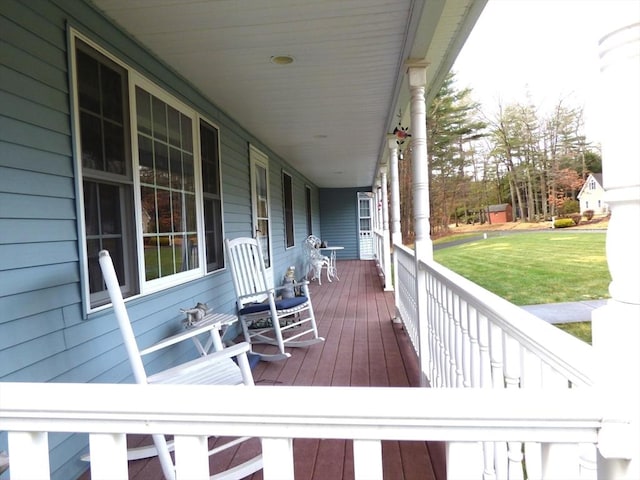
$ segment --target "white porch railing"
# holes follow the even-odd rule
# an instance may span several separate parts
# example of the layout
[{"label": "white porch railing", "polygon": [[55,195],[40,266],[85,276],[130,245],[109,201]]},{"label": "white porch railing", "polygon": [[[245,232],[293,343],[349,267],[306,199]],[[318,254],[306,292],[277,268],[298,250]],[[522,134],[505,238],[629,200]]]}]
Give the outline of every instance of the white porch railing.
[{"label": "white porch railing", "polygon": [[[550,397],[574,387],[590,387],[593,382],[593,358],[592,347],[434,262],[416,262],[413,250],[394,244],[395,263],[397,270],[396,306],[397,310],[418,356],[422,372],[431,387],[468,387],[504,390],[525,390],[537,396],[545,392]],[[467,449],[459,453],[466,458],[464,470],[478,478],[521,478],[525,468],[529,478],[543,478],[545,452],[541,445],[534,443],[510,443],[506,444],[484,443],[482,452],[475,451],[476,465],[470,459],[475,455]],[[562,453],[569,478],[596,478],[596,449],[590,445],[575,445]],[[585,390],[580,402],[592,395]],[[418,285],[425,285],[425,291],[418,291]],[[424,277],[419,283],[418,274]],[[420,307],[425,311],[420,316]]]},{"label": "white porch railing", "polygon": [[[567,478],[566,455],[578,443],[595,444],[602,426],[600,412],[595,398],[584,397],[578,389],[562,389],[549,396],[518,389],[432,389],[410,388],[278,387],[263,386],[242,388],[222,386],[0,383],[0,429],[8,431],[11,479],[16,480],[49,478],[48,432],[84,432],[89,434],[92,478],[127,478],[126,434],[174,434],[176,439],[176,479],[208,478],[205,437],[211,435],[249,436],[262,438],[265,479],[294,479],[293,438],[353,439],[355,479],[382,479],[381,440],[424,440],[447,441],[454,446],[472,446],[482,442],[535,442],[544,453],[541,466],[544,478]],[[450,464],[448,478],[461,478],[455,465]],[[225,400],[193,402],[195,398]],[[247,389],[259,390],[260,402],[255,401],[257,393]],[[273,409],[272,405],[282,405],[283,409]]]},{"label": "white porch railing", "polygon": [[[386,267],[384,262],[385,260],[385,253],[384,242],[383,238],[384,232],[376,228],[373,232],[373,242],[375,258],[377,265],[378,270],[378,274],[383,277],[385,276]],[[384,282],[391,282],[391,279],[384,278]]]}]

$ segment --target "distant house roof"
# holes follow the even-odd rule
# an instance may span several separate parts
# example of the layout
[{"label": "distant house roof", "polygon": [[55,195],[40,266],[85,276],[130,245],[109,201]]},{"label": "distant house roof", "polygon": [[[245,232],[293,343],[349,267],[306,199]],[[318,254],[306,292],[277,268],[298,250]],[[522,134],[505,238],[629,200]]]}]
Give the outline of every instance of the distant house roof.
[{"label": "distant house roof", "polygon": [[590,174],[602,187],[603,185],[603,177],[602,173],[594,173]]},{"label": "distant house roof", "polygon": [[498,212],[506,211],[507,209],[510,205],[506,203],[503,204],[491,205],[488,208],[489,213]]},{"label": "distant house roof", "polygon": [[602,173],[590,173],[577,196],[578,199],[580,199],[583,193],[588,187],[589,182],[589,178],[593,178],[598,184],[602,189],[603,187],[603,177]]}]

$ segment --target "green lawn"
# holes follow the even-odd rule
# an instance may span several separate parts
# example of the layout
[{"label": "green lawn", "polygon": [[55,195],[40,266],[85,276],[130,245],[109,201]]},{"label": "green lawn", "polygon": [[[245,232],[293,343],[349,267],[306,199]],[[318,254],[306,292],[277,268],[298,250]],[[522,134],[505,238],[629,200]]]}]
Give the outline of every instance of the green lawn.
[{"label": "green lawn", "polygon": [[[608,298],[608,286],[611,280],[605,256],[605,233],[522,233],[490,238],[434,251],[435,260],[485,288],[517,305],[523,305],[564,302]],[[591,322],[580,322],[555,325],[563,330],[591,344]]]},{"label": "green lawn", "polygon": [[605,254],[605,232],[566,232],[533,232],[512,234],[484,239],[435,251],[435,260],[485,288],[517,305],[564,302],[608,298],[608,286],[611,281]]},{"label": "green lawn", "polygon": [[433,240],[433,244],[436,245],[448,243],[469,238],[474,238],[481,237],[483,233],[477,232],[473,233],[468,233],[458,234],[447,236]]}]

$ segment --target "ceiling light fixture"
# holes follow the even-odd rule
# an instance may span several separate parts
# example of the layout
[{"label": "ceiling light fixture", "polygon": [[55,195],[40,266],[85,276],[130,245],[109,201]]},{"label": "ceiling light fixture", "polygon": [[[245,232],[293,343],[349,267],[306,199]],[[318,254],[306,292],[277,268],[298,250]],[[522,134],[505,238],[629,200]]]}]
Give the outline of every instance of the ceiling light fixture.
[{"label": "ceiling light fixture", "polygon": [[271,63],[278,65],[286,65],[290,64],[294,62],[294,57],[290,55],[278,55],[274,56],[271,56],[270,59]]}]

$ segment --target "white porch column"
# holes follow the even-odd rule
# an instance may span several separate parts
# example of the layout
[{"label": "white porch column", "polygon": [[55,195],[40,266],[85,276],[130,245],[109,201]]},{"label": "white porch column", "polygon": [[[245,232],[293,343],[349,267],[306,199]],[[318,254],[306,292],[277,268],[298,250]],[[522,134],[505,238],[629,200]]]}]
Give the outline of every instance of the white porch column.
[{"label": "white porch column", "polygon": [[[426,68],[425,63],[410,63],[407,70],[411,101],[410,108],[412,138],[411,142],[413,165],[413,183],[412,187],[413,199],[415,239],[414,249],[417,263],[421,260],[433,260],[433,251],[429,233],[429,209],[428,171],[426,141],[426,106],[425,102]],[[416,282],[418,327],[419,361],[421,372],[421,386],[427,386],[428,370],[427,353],[429,348],[428,343],[427,318],[428,314],[426,276],[416,264]]]},{"label": "white porch column", "polygon": [[383,237],[382,252],[383,272],[385,280],[384,291],[393,291],[394,287],[394,283],[392,278],[391,259],[391,251],[389,225],[388,191],[388,182],[386,169],[381,170],[381,190],[382,212],[383,226],[382,224]]},{"label": "white porch column", "polygon": [[425,97],[426,75],[426,64],[422,63],[408,65],[408,78],[411,98],[410,107],[412,137],[411,141],[413,164],[413,199],[414,213],[415,247],[416,256],[420,259],[433,260],[433,250],[430,236],[429,219],[430,215],[426,131],[426,110]]},{"label": "white porch column", "polygon": [[605,306],[592,313],[593,343],[596,354],[596,364],[599,369],[596,383],[606,408],[604,426],[599,437],[598,478],[617,479],[640,479],[640,190],[640,78],[640,17],[636,3],[632,11],[619,17],[621,28],[617,28],[600,41],[601,71],[601,114],[603,118],[602,158],[605,199],[610,208],[611,217],[607,233],[606,252],[612,281],[609,287],[611,298]]},{"label": "white porch column", "polygon": [[391,212],[390,219],[391,239],[393,244],[402,244],[402,240],[400,218],[400,204],[399,181],[398,154],[398,147],[396,138],[394,137],[388,139],[389,156],[389,176],[391,195]]}]

